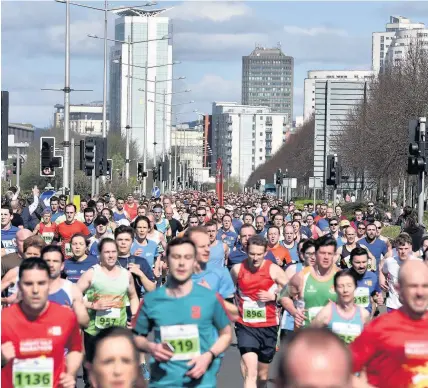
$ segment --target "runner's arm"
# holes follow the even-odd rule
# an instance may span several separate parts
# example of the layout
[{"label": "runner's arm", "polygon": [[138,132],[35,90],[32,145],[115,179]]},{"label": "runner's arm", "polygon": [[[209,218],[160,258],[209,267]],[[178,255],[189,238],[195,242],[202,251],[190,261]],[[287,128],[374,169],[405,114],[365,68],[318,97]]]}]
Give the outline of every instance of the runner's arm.
[{"label": "runner's arm", "polygon": [[233,282],[236,285],[241,264],[237,264],[233,266],[230,272]]},{"label": "runner's arm", "polygon": [[271,277],[281,289],[288,284],[288,279],[284,271],[277,265],[271,265],[270,270],[271,268]]},{"label": "runner's arm", "polygon": [[37,235],[39,232],[40,227],[40,223],[38,223],[34,229],[33,231],[33,235]]},{"label": "runner's arm", "polygon": [[136,314],[137,314],[139,306],[139,300],[136,291],[133,277],[131,273],[129,273],[129,279],[128,294],[132,316],[133,319]]},{"label": "runner's arm", "polygon": [[1,292],[2,292],[9,287],[14,283],[18,274],[17,273],[17,269],[15,268],[13,268],[9,270],[1,280]]},{"label": "runner's arm", "polygon": [[90,268],[88,271],[84,272],[77,282],[77,286],[81,293],[83,294],[88,290],[91,285],[92,280],[93,276],[93,269]]},{"label": "runner's arm", "polygon": [[75,378],[79,369],[82,364],[83,358],[83,353],[81,352],[76,351],[72,351],[67,354],[66,359],[67,370],[67,374],[71,375]]},{"label": "runner's arm", "polygon": [[230,250],[227,244],[223,243],[223,246],[225,254],[225,258],[224,263],[226,267],[228,263],[229,253],[230,255]]},{"label": "runner's arm", "polygon": [[310,326],[321,328],[327,326],[327,324],[331,316],[331,304],[329,303],[321,309],[314,319],[311,323]]},{"label": "runner's arm", "polygon": [[90,319],[86,308],[83,301],[83,297],[82,293],[78,287],[74,284],[72,286],[72,290],[73,304],[72,306],[77,318],[77,320],[80,326],[84,328],[87,328],[89,324]]}]

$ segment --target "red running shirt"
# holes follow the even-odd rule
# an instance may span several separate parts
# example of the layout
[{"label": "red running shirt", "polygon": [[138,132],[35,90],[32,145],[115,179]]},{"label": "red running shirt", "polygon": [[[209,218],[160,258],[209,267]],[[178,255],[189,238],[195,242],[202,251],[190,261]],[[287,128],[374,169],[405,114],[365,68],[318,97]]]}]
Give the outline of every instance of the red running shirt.
[{"label": "red running shirt", "polygon": [[390,313],[380,316],[366,326],[360,336],[350,344],[354,362],[354,371],[358,372],[365,368],[367,373],[369,383],[379,388],[428,388],[428,313],[421,319],[416,321],[411,319],[399,309]]},{"label": "red running shirt", "polygon": [[243,325],[249,327],[270,327],[278,325],[278,317],[276,303],[274,301],[263,303],[258,301],[258,292],[262,290],[267,291],[274,292],[277,286],[270,276],[270,266],[274,264],[269,260],[264,260],[262,266],[255,272],[251,272],[248,266],[248,260],[244,260],[241,264],[240,269],[238,274],[236,298],[238,302],[239,317],[237,321]]},{"label": "red running shirt", "polygon": [[1,374],[2,387],[9,388],[16,386],[39,386],[43,385],[47,386],[58,387],[60,374],[66,370],[65,355],[65,348],[68,352],[77,351],[82,352],[82,340],[77,320],[73,310],[55,303],[49,302],[48,308],[34,321],[30,321],[23,313],[19,303],[2,310],[1,333],[1,343],[12,341],[15,349],[16,358],[12,360],[2,369]]},{"label": "red running shirt", "polygon": [[79,221],[75,220],[70,224],[63,222],[57,226],[57,236],[61,238],[61,246],[66,259],[69,259],[72,255],[71,246],[70,241],[72,236],[77,233],[81,233],[89,237],[90,232],[86,225]]}]

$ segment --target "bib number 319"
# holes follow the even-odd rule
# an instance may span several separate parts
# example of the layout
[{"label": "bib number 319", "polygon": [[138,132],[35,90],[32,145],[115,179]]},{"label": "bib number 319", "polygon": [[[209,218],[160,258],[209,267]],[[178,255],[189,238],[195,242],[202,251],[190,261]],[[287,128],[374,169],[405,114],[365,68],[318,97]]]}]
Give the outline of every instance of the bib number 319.
[{"label": "bib number 319", "polygon": [[200,354],[200,343],[198,326],[193,324],[186,325],[160,326],[161,342],[168,342],[174,349],[174,354],[171,359],[172,361],[189,360]]}]

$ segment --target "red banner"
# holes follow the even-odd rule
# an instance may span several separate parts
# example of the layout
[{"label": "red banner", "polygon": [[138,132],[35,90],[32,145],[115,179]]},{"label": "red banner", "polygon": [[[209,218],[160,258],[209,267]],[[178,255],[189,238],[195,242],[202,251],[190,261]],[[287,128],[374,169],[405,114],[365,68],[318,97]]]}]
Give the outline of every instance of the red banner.
[{"label": "red banner", "polygon": [[217,161],[216,170],[216,191],[220,206],[223,206],[224,202],[223,181],[223,170],[222,159],[218,157]]}]

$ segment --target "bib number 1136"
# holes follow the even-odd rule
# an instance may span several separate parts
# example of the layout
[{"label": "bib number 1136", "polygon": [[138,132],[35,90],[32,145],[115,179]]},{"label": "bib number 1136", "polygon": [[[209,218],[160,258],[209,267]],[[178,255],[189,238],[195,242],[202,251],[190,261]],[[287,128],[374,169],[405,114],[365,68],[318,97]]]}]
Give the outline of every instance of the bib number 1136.
[{"label": "bib number 1136", "polygon": [[15,359],[13,366],[13,386],[16,388],[53,388],[53,358],[40,358],[35,359],[25,359],[23,360]]}]

